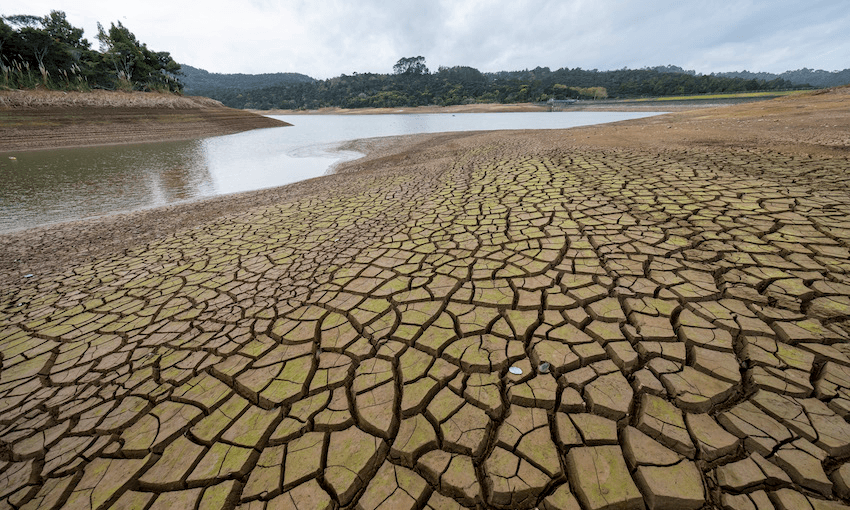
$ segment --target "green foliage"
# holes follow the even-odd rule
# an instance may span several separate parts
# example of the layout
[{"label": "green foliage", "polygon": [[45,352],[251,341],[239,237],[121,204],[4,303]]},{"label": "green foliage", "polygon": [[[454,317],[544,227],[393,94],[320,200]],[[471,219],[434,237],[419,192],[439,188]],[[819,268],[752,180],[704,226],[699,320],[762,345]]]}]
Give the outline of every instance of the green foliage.
[{"label": "green foliage", "polygon": [[393,70],[396,75],[427,75],[429,71],[425,63],[425,58],[421,56],[411,57],[402,58],[394,65]]},{"label": "green foliage", "polygon": [[265,109],[314,109],[324,107],[358,108],[438,105],[442,106],[476,103],[544,102],[550,99],[568,99],[597,100],[609,98],[630,98],[772,90],[792,88],[792,84],[782,79],[767,81],[700,75],[671,66],[653,69],[604,71],[563,68],[555,71],[545,68],[512,72],[484,73],[467,66],[440,67],[436,73],[404,72],[406,65],[422,57],[400,59],[393,74],[365,74],[345,75],[321,81],[286,81],[269,87],[244,89],[235,88],[225,89],[208,84],[204,87],[192,88],[192,92],[214,98],[231,107]]},{"label": "green foliage", "polygon": [[228,74],[212,73],[184,64],[181,68],[181,81],[184,85],[184,93],[194,94],[198,91],[206,91],[215,90],[220,91],[235,90],[239,91],[269,87],[285,83],[312,83],[314,79],[306,75],[295,73],[269,73],[253,75],[239,73],[235,74]]},{"label": "green foliage", "polygon": [[101,52],[105,60],[112,64],[116,74],[119,89],[130,90],[137,88],[144,90],[181,91],[181,86],[176,77],[180,70],[180,65],[173,60],[168,52],[154,52],[148,49],[146,45],[139,42],[131,32],[119,21],[117,26],[113,23],[108,31],[98,23],[98,33],[97,38],[100,42]]},{"label": "green foliage", "polygon": [[733,72],[713,73],[714,76],[750,80],[754,79],[769,82],[777,80],[782,80],[789,81],[795,85],[802,84],[808,84],[815,87],[822,88],[834,87],[844,85],[850,83],[850,69],[830,72],[823,70],[815,70],[804,68],[803,69],[787,71],[780,74],[776,74],[763,72],[755,73],[747,71]]},{"label": "green foliage", "polygon": [[83,30],[72,26],[62,11],[52,11],[47,16],[19,15],[0,17],[0,88],[32,88],[40,86],[51,89],[74,90],[88,90],[92,88],[127,90],[147,90],[181,92],[183,86],[178,79],[180,67],[167,52],[152,52],[120,23],[111,25],[108,31],[99,24],[98,40],[101,44],[101,52],[95,51],[83,36]]}]

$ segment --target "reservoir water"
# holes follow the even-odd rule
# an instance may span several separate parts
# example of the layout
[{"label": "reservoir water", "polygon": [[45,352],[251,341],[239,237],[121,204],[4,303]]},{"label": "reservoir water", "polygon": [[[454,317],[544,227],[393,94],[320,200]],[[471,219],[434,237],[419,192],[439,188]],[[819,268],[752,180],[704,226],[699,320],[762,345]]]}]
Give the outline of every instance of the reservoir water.
[{"label": "reservoir water", "polygon": [[338,151],[338,147],[348,140],[423,133],[516,129],[558,129],[645,117],[660,114],[644,112],[538,112],[528,113],[355,115],[273,116],[294,125],[189,141],[10,153],[0,153],[0,233],[47,224],[159,206],[213,196],[279,186],[323,175],[335,164],[358,157],[358,153]]}]

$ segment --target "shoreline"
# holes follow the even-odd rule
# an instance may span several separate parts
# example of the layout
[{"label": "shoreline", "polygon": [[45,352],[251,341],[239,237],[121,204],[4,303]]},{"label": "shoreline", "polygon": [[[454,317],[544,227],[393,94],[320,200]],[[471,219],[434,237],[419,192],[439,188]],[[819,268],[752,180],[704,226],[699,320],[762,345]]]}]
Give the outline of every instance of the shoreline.
[{"label": "shoreline", "polygon": [[[55,209],[47,199],[35,207],[26,201],[19,202],[13,185],[2,198],[11,209],[9,218],[0,227],[0,233],[11,234],[34,227],[57,225],[68,222],[155,208],[164,205],[174,205],[208,199],[222,193],[229,194],[237,190],[249,191],[279,186],[294,180],[334,173],[335,169],[344,163],[363,157],[363,151],[353,147],[347,147],[348,140],[321,142],[322,136],[312,137],[312,142],[303,140],[304,134],[286,130],[260,132],[241,138],[228,137],[205,139],[193,142],[193,146],[216,147],[222,144],[232,148],[232,143],[250,143],[258,137],[271,147],[279,146],[272,152],[283,157],[280,146],[287,147],[285,163],[275,159],[269,168],[266,164],[230,166],[224,174],[219,161],[226,161],[229,155],[222,153],[223,159],[209,155],[217,152],[204,150],[204,157],[192,160],[192,164],[202,167],[208,188],[188,188],[177,196],[161,199],[155,205],[153,195],[134,196],[132,201],[113,201],[108,197],[116,195],[110,188],[103,185],[104,180],[113,180],[112,173],[104,170],[94,173],[94,177],[86,177],[87,184],[84,190],[78,191],[77,182],[72,179],[62,186],[50,185],[54,199],[61,195],[66,202],[84,201],[94,193],[102,193],[109,206],[95,204],[91,207],[79,207],[64,214],[64,207],[54,201]],[[625,119],[649,115],[640,113],[619,114],[615,113],[593,113],[557,120],[556,116],[535,115],[530,122],[521,114],[515,118],[511,115],[479,116],[477,122],[456,124],[453,116],[442,115],[443,122],[435,125],[428,123],[429,131],[454,132],[459,129],[486,130],[495,128],[534,129],[554,125],[561,129],[577,123],[576,118],[583,122],[609,122],[612,118],[619,122]],[[347,132],[347,136],[361,138],[402,132],[406,129],[373,129],[366,126],[383,126],[385,121],[367,122],[367,117],[347,118],[345,125],[355,127]],[[11,172],[11,176],[26,176],[28,166],[40,156],[33,155],[28,159],[24,153],[10,152],[10,156],[20,161],[6,161],[6,155],[0,152],[0,173]],[[140,175],[138,171],[150,163],[159,169],[159,157],[155,156],[151,159],[146,157],[133,164],[117,167],[129,190],[139,190],[130,184]],[[79,151],[68,149],[44,154],[48,161],[61,171],[67,156],[75,154],[81,157],[90,154],[97,158],[105,157],[97,152]],[[102,151],[112,157],[119,157],[127,151],[146,151],[144,143],[117,143],[97,145],[100,149],[107,147],[118,147]],[[312,156],[333,157],[333,165],[302,167],[300,156]],[[250,178],[251,186],[238,185],[245,171],[254,176],[252,170],[266,167],[270,176]],[[49,182],[45,181],[42,188],[37,184],[21,185],[22,192],[48,196],[40,189],[47,189]],[[293,124],[308,125],[306,118],[299,118],[303,120],[289,119]],[[86,160],[84,164],[100,167],[99,159]],[[382,146],[391,147],[390,138],[381,141]],[[157,152],[168,145],[153,145]],[[54,149],[34,149],[28,152],[50,151]],[[244,147],[238,150],[250,152],[254,150]],[[264,147],[256,146],[257,151],[266,151]],[[310,168],[314,170],[306,172],[299,168]],[[292,146],[292,140],[302,141]],[[415,133],[419,130],[417,126],[411,131]],[[171,163],[172,168],[181,166]],[[94,183],[88,188],[88,182]],[[280,171],[284,167],[288,171]]]},{"label": "shoreline", "polygon": [[[376,115],[399,114],[443,114],[488,113],[553,112],[552,107],[535,103],[491,104],[482,104],[439,106],[429,106],[386,108],[363,108],[351,109],[335,107],[328,107],[315,110],[286,110],[282,109],[264,110],[249,109],[245,111],[262,115],[289,115],[293,116],[310,115]],[[726,105],[720,104],[700,104],[696,102],[687,102],[679,104],[670,104],[666,102],[654,101],[656,102],[635,103],[631,102],[625,103],[606,102],[596,103],[591,102],[575,104],[558,107],[557,112],[578,112],[582,111],[613,112],[684,111],[703,108],[712,108]]]},{"label": "shoreline", "polygon": [[138,246],[183,230],[258,208],[316,194],[336,186],[358,188],[358,175],[389,171],[422,159],[429,152],[441,157],[465,147],[523,140],[534,146],[553,144],[580,149],[613,150],[628,148],[654,153],[703,150],[767,150],[821,157],[850,157],[850,130],[834,130],[835,122],[847,123],[850,113],[850,87],[827,94],[813,94],[814,101],[803,107],[785,99],[703,110],[670,113],[661,116],[559,130],[504,131],[425,134],[354,140],[343,144],[339,149],[363,152],[363,157],[339,164],[331,174],[278,187],[208,198],[184,203],[43,226],[0,234],[0,281],[0,289],[19,286],[23,274],[54,275],[81,261],[123,253],[132,246]]},{"label": "shoreline", "polygon": [[[417,114],[498,113],[521,112],[579,112],[583,111],[608,112],[684,111],[711,108],[763,101],[789,96],[752,96],[730,97],[711,97],[703,99],[687,97],[681,99],[674,97],[637,99],[581,100],[575,103],[552,105],[537,103],[475,103],[466,105],[402,107],[390,108],[352,108],[330,107],[312,110],[271,109],[267,110],[247,109],[247,111],[263,115],[356,115]],[[803,91],[793,95],[807,94],[811,92]]]},{"label": "shoreline", "polygon": [[315,193],[340,181],[342,186],[348,188],[357,187],[357,175],[345,169],[351,164],[365,160],[370,161],[396,151],[403,151],[440,143],[449,139],[462,137],[463,133],[436,133],[356,140],[348,143],[366,155],[355,160],[343,162],[335,166],[329,174],[280,186],[192,200],[185,202],[39,226],[8,232],[0,232],[0,293],[20,285],[22,275],[34,274],[33,282],[62,273],[67,267],[102,257],[118,256],[137,246],[213,221],[217,221],[252,209],[288,202]]}]

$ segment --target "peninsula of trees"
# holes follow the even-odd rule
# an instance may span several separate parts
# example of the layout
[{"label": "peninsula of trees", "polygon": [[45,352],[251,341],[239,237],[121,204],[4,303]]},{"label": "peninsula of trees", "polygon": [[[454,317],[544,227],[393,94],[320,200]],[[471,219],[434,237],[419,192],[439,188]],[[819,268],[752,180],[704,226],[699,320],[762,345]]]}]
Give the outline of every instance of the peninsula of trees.
[{"label": "peninsula of trees", "polygon": [[72,26],[63,11],[52,11],[49,15],[42,17],[31,15],[13,15],[0,17],[0,89],[34,88],[41,87],[52,89],[85,91],[93,88],[113,90],[182,91],[182,84],[178,79],[180,67],[167,52],[155,52],[139,41],[120,21],[107,29],[98,24],[99,51],[93,49],[87,39],[83,38],[83,29]]}]

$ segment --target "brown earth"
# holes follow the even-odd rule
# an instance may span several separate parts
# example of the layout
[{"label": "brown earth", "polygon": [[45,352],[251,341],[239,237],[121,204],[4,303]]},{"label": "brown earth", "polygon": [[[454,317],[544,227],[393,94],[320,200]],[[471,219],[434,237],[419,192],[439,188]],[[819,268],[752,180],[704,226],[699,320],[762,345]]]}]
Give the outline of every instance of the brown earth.
[{"label": "brown earth", "polygon": [[[0,287],[13,286],[21,274],[61,271],[75,262],[121,251],[134,244],[143,244],[181,229],[254,207],[318,193],[326,193],[337,187],[355,186],[357,179],[348,174],[363,170],[389,170],[421,161],[423,153],[445,152],[449,154],[478,145],[485,146],[505,140],[523,140],[537,148],[644,148],[658,151],[690,149],[711,152],[728,150],[739,152],[770,150],[796,155],[847,158],[850,151],[850,86],[798,96],[732,106],[667,114],[663,116],[561,130],[434,134],[394,137],[353,141],[345,148],[366,153],[366,157],[342,165],[334,175],[293,184],[288,186],[214,198],[191,203],[36,228],[0,236]],[[829,188],[836,182],[844,188],[850,177],[841,165],[827,165],[812,173],[807,185]],[[206,98],[182,98],[191,100],[212,101]]]},{"label": "brown earth", "polygon": [[710,508],[849,509],[850,491],[850,88],[808,96],[559,131],[516,131],[431,135],[352,142],[369,156],[339,167],[337,174],[279,188],[155,210],[0,236],[3,285],[0,295],[0,508],[336,508],[687,509]]},{"label": "brown earth", "polygon": [[181,140],[229,134],[252,129],[289,125],[283,122],[245,111],[225,107],[218,102],[207,98],[136,92],[132,93],[101,91],[86,92],[30,91],[0,91],[0,153],[14,151]]}]

